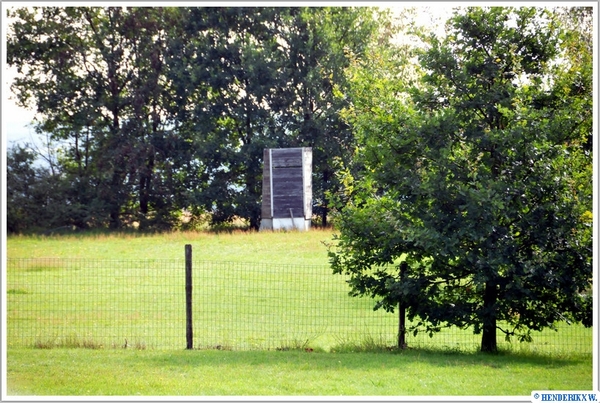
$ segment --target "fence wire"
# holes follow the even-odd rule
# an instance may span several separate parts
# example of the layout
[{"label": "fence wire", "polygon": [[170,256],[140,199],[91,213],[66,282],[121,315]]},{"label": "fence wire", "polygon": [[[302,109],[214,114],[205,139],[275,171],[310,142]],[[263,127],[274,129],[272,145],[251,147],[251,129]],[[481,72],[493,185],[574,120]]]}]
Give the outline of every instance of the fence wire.
[{"label": "fence wire", "polygon": [[[43,348],[61,347],[163,349],[181,349],[186,347],[185,264],[184,259],[156,260],[36,259],[7,259],[7,347],[28,346]],[[392,346],[396,344],[398,328],[398,314],[373,310],[373,299],[348,297],[349,288],[343,276],[333,274],[328,266],[266,264],[262,263],[193,261],[193,340],[195,348],[235,350],[321,348],[325,350],[343,349],[347,347]],[[592,330],[578,325],[559,324],[558,331],[547,330],[533,335],[533,343],[505,342],[500,333],[498,339],[500,348],[556,353],[592,353]],[[409,347],[476,350],[480,342],[480,335],[473,335],[472,331],[448,328],[431,338],[424,334],[406,336]]]}]

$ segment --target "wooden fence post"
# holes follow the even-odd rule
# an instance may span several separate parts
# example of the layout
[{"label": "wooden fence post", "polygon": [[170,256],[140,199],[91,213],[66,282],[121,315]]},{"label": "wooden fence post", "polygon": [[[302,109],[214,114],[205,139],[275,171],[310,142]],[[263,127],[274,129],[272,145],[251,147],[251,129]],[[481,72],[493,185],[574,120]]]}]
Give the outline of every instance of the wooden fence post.
[{"label": "wooden fence post", "polygon": [[186,243],[185,248],[185,284],[186,306],[186,349],[190,350],[193,349],[193,336],[192,313],[192,245]]}]

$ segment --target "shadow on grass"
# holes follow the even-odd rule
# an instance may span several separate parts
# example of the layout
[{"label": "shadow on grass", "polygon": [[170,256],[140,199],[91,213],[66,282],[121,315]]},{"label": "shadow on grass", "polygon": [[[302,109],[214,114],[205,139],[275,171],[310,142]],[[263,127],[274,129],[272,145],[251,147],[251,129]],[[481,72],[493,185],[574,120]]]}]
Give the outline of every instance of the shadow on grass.
[{"label": "shadow on grass", "polygon": [[382,352],[321,352],[308,350],[276,351],[197,350],[188,350],[156,354],[146,357],[156,365],[168,367],[203,366],[229,366],[233,365],[248,366],[300,366],[309,364],[316,369],[333,369],[360,370],[381,368],[382,365],[403,367],[411,364],[426,365],[440,367],[457,367],[478,366],[498,369],[515,366],[554,369],[578,365],[592,365],[592,355],[574,355],[555,357],[533,353],[523,353],[501,352],[494,354],[477,352],[469,353],[446,350],[412,349],[399,351],[395,350]]},{"label": "shadow on grass", "polygon": [[592,371],[591,358],[566,357],[556,358],[516,354],[501,354],[463,353],[425,350],[349,353],[337,353],[300,350],[277,351],[193,350],[151,350],[68,348],[42,349],[22,349],[8,350],[9,377],[12,393],[30,395],[167,395],[207,396],[218,395],[261,396],[265,395],[284,396],[315,395],[356,396],[463,396],[528,396],[532,390],[546,390],[550,387],[562,390],[592,390]]}]

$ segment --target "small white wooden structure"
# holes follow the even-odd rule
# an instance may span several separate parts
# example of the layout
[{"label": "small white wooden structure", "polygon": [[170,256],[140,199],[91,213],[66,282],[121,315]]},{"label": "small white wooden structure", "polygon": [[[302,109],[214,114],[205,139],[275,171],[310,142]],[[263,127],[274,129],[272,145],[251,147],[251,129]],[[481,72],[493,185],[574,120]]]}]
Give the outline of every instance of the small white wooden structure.
[{"label": "small white wooden structure", "polygon": [[304,147],[300,148],[272,149],[264,149],[262,206],[260,230],[294,229],[304,231],[310,229],[312,214],[312,148]]}]

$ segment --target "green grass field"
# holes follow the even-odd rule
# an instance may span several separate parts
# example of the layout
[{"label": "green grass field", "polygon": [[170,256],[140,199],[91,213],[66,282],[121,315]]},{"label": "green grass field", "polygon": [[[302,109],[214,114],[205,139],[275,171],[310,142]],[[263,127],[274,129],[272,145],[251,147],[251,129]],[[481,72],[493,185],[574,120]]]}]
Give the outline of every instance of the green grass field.
[{"label": "green grass field", "polygon": [[105,259],[184,259],[184,245],[190,243],[193,247],[194,259],[217,261],[257,262],[274,261],[282,264],[327,265],[327,252],[323,242],[331,241],[332,232],[314,229],[303,233],[293,232],[263,232],[259,233],[238,231],[230,233],[188,232],[174,232],[156,235],[129,233],[105,233],[77,234],[66,236],[8,236],[7,241],[7,253],[9,258],[70,258]]},{"label": "green grass field", "polygon": [[[53,265],[53,260],[8,269],[8,395],[234,395],[239,396],[286,395],[463,395],[528,395],[533,390],[555,389],[588,390],[592,388],[591,330],[575,326],[540,335],[533,344],[517,345],[496,356],[476,353],[478,338],[467,331],[411,340],[412,349],[401,352],[387,350],[394,342],[395,316],[371,310],[371,300],[350,298],[342,277],[330,275],[324,242],[331,240],[332,232],[315,230],[309,232],[221,233],[172,233],[156,235],[116,234],[80,234],[65,236],[14,236],[7,239],[8,258],[81,259],[98,262],[95,266]],[[195,346],[204,349],[184,352],[183,270],[176,264],[165,269],[164,262],[182,262],[185,243],[194,247],[194,260],[232,263],[195,267],[198,284],[194,286],[195,318]],[[352,307],[352,321],[336,321],[327,316],[334,306]],[[298,278],[308,275],[319,279],[307,290]],[[241,330],[232,335],[222,318],[231,318]],[[53,325],[70,331],[59,334],[50,330]],[[121,334],[131,335],[125,350]],[[151,262],[141,266],[130,266],[132,261]],[[269,270],[277,270],[279,278],[269,277]],[[575,348],[568,341],[575,336],[579,341]],[[292,306],[281,304],[292,297]],[[291,321],[270,319],[288,316]],[[287,277],[280,277],[284,266]],[[126,306],[124,310],[110,308]]]},{"label": "green grass field", "polygon": [[301,351],[185,351],[57,349],[47,350],[17,349],[8,351],[8,392],[12,395],[127,395],[248,396],[529,396],[532,390],[591,390],[591,359],[575,358],[554,359],[536,356],[444,353],[412,350],[400,353],[308,353]]}]

